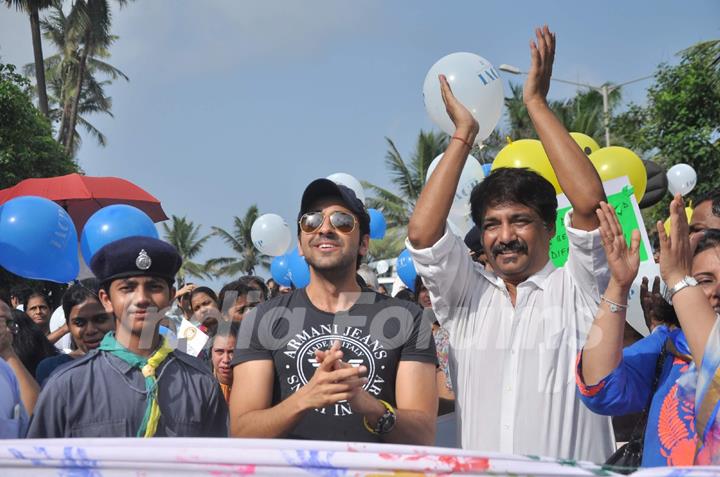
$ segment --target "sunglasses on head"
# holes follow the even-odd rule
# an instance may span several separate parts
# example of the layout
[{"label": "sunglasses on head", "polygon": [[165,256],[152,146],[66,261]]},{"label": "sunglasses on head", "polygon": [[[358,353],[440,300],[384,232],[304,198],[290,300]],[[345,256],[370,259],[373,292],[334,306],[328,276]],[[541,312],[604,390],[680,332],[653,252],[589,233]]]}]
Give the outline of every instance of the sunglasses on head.
[{"label": "sunglasses on head", "polygon": [[[349,234],[355,229],[357,221],[353,215],[340,211],[334,211],[329,214],[330,224],[336,230],[344,234]],[[325,213],[318,211],[316,212],[309,212],[303,215],[299,221],[300,229],[306,233],[313,233],[321,228],[325,220]]]}]

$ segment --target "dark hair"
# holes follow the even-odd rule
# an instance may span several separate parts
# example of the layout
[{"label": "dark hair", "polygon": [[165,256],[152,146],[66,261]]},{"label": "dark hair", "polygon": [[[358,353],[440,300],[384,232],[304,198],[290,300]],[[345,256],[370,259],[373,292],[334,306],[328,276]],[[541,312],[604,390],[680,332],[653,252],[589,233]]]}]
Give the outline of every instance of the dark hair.
[{"label": "dark hair", "polygon": [[50,308],[50,300],[48,295],[43,291],[39,289],[32,289],[25,297],[23,301],[23,307],[25,311],[27,311],[29,302],[31,298],[39,297],[43,298],[47,306]]},{"label": "dark hair", "polygon": [[70,286],[63,295],[62,300],[62,308],[65,315],[66,323],[69,319],[69,317],[73,307],[81,304],[90,299],[93,299],[99,302],[98,292],[96,287],[100,284],[96,281],[94,283],[87,281],[86,284],[77,282]]},{"label": "dark hair", "polygon": [[246,275],[239,278],[238,281],[250,287],[262,291],[263,301],[268,300],[269,291],[268,287],[265,282],[261,277],[250,275]]},{"label": "dark hair", "polygon": [[705,229],[703,232],[703,236],[700,240],[695,250],[694,255],[695,256],[702,252],[712,248],[719,247],[720,245],[720,230],[716,229]]},{"label": "dark hair", "polygon": [[500,168],[495,170],[482,181],[474,187],[470,197],[471,211],[471,216],[476,226],[482,231],[482,224],[486,212],[489,207],[510,203],[521,204],[532,209],[537,213],[548,228],[554,227],[556,219],[557,201],[555,189],[550,182],[532,170],[525,168]]},{"label": "dark hair", "polygon": [[399,291],[394,297],[395,298],[408,301],[415,302],[415,294],[410,290],[406,288],[405,288]]},{"label": "dark hair", "polygon": [[711,211],[714,216],[720,217],[720,190],[714,190],[700,196],[695,202],[695,207],[699,206],[702,202],[711,201]]},{"label": "dark hair", "polygon": [[414,283],[415,297],[415,301],[419,303],[419,293],[421,289],[427,289],[427,288],[423,282],[421,276],[417,275]]},{"label": "dark hair", "polygon": [[32,288],[26,284],[18,284],[11,287],[9,291],[11,299],[13,297],[18,298],[21,303],[25,303],[26,296],[32,292]]},{"label": "dark hair", "polygon": [[13,320],[18,324],[18,331],[13,337],[13,348],[18,357],[28,371],[34,376],[39,362],[48,357],[57,355],[59,352],[49,341],[38,325],[25,313],[19,310],[11,310]]},{"label": "dark hair", "polygon": [[189,299],[191,303],[194,297],[199,294],[205,294],[211,298],[217,305],[218,303],[218,297],[216,293],[210,287],[201,286],[193,289],[189,294]]},{"label": "dark hair", "polygon": [[223,286],[218,296],[218,303],[222,313],[228,310],[224,310],[226,295],[229,294],[234,295],[233,303],[229,305],[232,306],[237,299],[243,296],[245,296],[254,291],[262,293],[263,292],[244,283],[239,280],[235,280],[228,283]]}]

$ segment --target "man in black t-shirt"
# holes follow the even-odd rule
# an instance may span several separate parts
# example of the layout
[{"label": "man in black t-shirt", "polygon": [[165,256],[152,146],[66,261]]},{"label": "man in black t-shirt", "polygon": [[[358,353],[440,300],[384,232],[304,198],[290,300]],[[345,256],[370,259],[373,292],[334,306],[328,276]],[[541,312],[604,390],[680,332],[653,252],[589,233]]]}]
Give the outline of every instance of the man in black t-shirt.
[{"label": "man in black t-shirt", "polygon": [[431,445],[434,441],[438,400],[435,379],[436,356],[430,321],[423,319],[422,310],[414,304],[390,298],[360,287],[356,280],[357,264],[367,251],[369,239],[369,218],[363,205],[351,190],[326,179],[318,179],[310,184],[303,194],[299,219],[299,246],[310,267],[311,279],[307,287],[264,303],[247,315],[243,321],[233,361],[234,382],[249,384],[234,387],[230,397],[231,435],[236,437],[295,438],[352,441],[387,442]]}]

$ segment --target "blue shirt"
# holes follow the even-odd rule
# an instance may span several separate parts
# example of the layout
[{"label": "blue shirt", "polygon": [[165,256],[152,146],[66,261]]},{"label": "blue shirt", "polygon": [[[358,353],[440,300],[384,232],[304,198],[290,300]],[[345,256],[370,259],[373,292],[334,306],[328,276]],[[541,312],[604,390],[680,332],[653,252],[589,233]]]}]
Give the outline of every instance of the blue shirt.
[{"label": "blue shirt", "polygon": [[[617,416],[640,412],[647,406],[655,377],[656,365],[667,339],[672,341],[678,352],[690,355],[688,344],[682,330],[659,326],[653,333],[625,349],[621,363],[610,374],[594,385],[587,386],[582,379],[582,360],[578,359],[577,380],[581,398],[588,408],[599,414]],[[692,465],[695,451],[696,434],[694,426],[694,402],[680,388],[678,380],[689,371],[690,363],[667,353],[656,391],[652,397],[644,439],[642,466],[667,466]]]},{"label": "blue shirt", "polygon": [[25,437],[27,430],[28,420],[28,416],[21,401],[19,387],[16,376],[10,367],[4,360],[0,359],[0,438],[9,438],[13,439]]}]

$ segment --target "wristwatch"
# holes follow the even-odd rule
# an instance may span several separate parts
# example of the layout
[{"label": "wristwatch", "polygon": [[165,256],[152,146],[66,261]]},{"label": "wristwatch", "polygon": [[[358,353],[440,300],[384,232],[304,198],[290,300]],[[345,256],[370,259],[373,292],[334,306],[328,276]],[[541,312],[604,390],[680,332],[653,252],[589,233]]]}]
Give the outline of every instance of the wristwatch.
[{"label": "wristwatch", "polygon": [[667,292],[667,300],[670,305],[672,305],[672,300],[673,296],[681,290],[685,288],[693,286],[693,287],[698,285],[697,280],[690,276],[686,276],[682,279],[670,289]]},{"label": "wristwatch", "polygon": [[385,412],[379,417],[375,426],[371,428],[366,418],[363,418],[363,422],[366,429],[372,433],[377,435],[381,435],[389,433],[394,429],[396,422],[396,415],[395,411],[391,405],[383,400],[379,400],[381,404],[385,407]]}]

